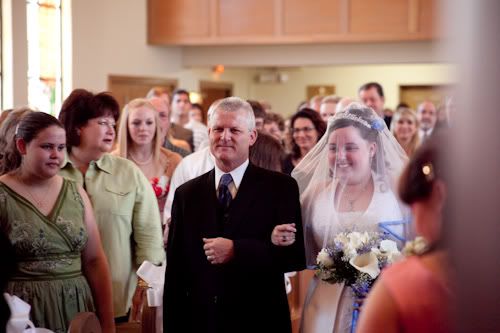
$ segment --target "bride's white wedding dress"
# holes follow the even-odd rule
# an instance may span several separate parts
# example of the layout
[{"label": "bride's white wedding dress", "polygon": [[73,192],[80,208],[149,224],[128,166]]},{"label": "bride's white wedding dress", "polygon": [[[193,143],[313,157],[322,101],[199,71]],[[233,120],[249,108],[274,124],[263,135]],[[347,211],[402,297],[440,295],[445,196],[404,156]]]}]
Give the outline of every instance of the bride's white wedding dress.
[{"label": "bride's white wedding dress", "polygon": [[[314,242],[311,247],[318,253],[322,249],[326,233],[335,234],[344,231],[379,231],[379,223],[389,221],[401,221],[403,217],[397,201],[391,190],[384,190],[385,185],[376,183],[374,187],[374,193],[368,208],[363,212],[354,212],[338,213],[338,218],[332,219],[332,212],[333,203],[332,194],[334,193],[331,182],[323,191],[315,191],[316,196],[308,196],[306,191],[302,197],[303,204],[310,208],[309,214],[312,222],[309,226],[310,230],[306,230],[306,242]],[[351,288],[346,287],[342,284],[329,284],[313,276],[304,304],[301,327],[301,332],[308,333],[350,332],[354,297]],[[399,235],[403,235],[403,225],[393,228]]]}]

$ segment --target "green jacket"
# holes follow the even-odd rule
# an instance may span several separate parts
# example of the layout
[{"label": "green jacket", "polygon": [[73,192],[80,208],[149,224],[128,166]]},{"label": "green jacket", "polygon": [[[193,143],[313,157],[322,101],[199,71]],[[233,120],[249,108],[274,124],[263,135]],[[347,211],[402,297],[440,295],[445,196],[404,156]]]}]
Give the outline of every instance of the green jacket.
[{"label": "green jacket", "polygon": [[125,316],[130,308],[133,295],[137,283],[136,270],[144,260],[157,264],[165,260],[159,211],[157,201],[151,185],[138,167],[128,160],[105,153],[99,160],[91,162],[85,175],[77,170],[67,156],[63,163],[60,174],[67,178],[75,181],[86,189],[91,200],[104,251],[107,257],[112,279],[115,317]]}]

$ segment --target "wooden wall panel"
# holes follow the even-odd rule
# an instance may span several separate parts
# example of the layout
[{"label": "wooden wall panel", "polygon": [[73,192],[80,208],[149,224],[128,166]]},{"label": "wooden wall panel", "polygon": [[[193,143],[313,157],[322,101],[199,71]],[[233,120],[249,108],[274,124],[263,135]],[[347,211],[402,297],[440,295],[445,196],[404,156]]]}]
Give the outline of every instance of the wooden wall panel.
[{"label": "wooden wall panel", "polygon": [[222,37],[227,36],[270,36],[274,35],[274,28],[275,8],[274,1],[266,0],[218,0],[218,35]]},{"label": "wooden wall panel", "polygon": [[148,34],[150,42],[172,41],[183,40],[184,38],[199,37],[204,37],[208,38],[210,34],[210,1],[206,0],[148,0]]},{"label": "wooden wall panel", "polygon": [[145,97],[151,88],[156,87],[161,87],[166,89],[171,92],[177,87],[177,80],[173,79],[167,79],[147,77],[139,77],[115,75],[109,75],[108,80],[108,89],[119,103],[121,109],[130,101],[135,98]]},{"label": "wooden wall panel", "polygon": [[356,34],[396,34],[408,33],[408,15],[409,9],[408,4],[408,0],[378,0],[374,1],[360,0],[350,0],[350,27],[349,32]]},{"label": "wooden wall panel", "polygon": [[148,0],[148,40],[150,44],[163,45],[238,45],[306,43],[399,41],[427,40],[442,36],[436,31],[438,16],[437,10],[442,0]]},{"label": "wooden wall panel", "polygon": [[439,24],[439,3],[435,0],[419,0],[419,31],[422,35],[430,37],[439,35],[436,29]]},{"label": "wooden wall panel", "polygon": [[283,0],[283,33],[292,35],[295,34],[336,34],[342,32],[342,19],[345,14],[341,12],[343,9],[342,2],[345,0],[310,0],[305,3],[303,0]]}]

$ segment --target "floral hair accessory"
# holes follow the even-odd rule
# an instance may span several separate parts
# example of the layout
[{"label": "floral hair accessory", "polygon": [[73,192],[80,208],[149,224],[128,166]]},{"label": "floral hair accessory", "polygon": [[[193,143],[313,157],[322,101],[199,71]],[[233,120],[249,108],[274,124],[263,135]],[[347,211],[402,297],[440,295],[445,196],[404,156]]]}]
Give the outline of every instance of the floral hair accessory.
[{"label": "floral hair accessory", "polygon": [[418,236],[412,241],[407,241],[403,249],[403,253],[405,256],[420,255],[426,253],[429,248],[429,246],[427,242],[424,237]]},{"label": "floral hair accessory", "polygon": [[426,179],[426,180],[430,182],[434,180],[434,169],[432,163],[428,162],[430,163],[425,163],[422,167],[422,172],[424,175]]},{"label": "floral hair accessory", "polygon": [[382,119],[378,118],[377,118],[373,120],[371,124],[371,128],[375,130],[380,132],[381,131],[384,129],[384,123]]}]

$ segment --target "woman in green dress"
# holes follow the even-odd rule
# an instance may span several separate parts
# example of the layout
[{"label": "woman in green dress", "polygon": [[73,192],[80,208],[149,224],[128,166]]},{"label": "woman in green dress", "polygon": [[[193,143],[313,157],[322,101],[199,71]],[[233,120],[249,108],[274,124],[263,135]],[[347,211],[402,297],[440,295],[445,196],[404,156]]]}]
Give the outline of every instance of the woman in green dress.
[{"label": "woman in green dress", "polygon": [[4,154],[17,154],[19,158],[11,160],[16,162],[7,166],[5,174],[0,177],[0,231],[6,234],[15,249],[18,265],[17,271],[8,283],[7,292],[16,295],[31,305],[31,318],[36,326],[47,328],[57,333],[66,332],[70,321],[79,312],[96,311],[104,332],[114,332],[114,327],[110,275],[88,196],[82,188],[58,175],[64,156],[66,145],[65,131],[56,118],[41,112],[30,112],[25,115],[17,126],[15,136]]}]

